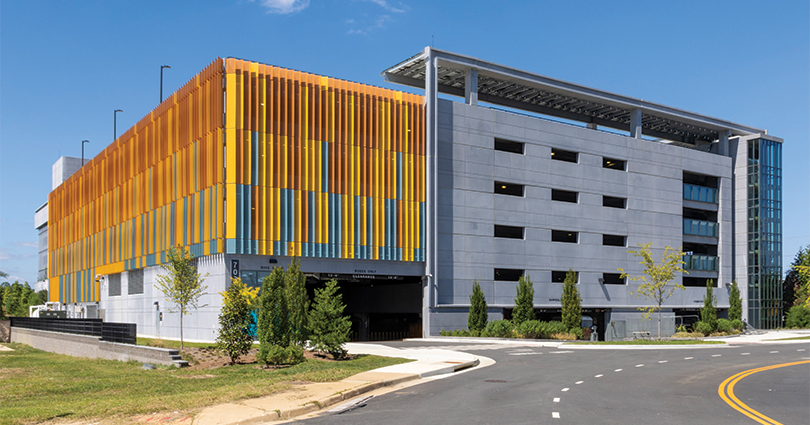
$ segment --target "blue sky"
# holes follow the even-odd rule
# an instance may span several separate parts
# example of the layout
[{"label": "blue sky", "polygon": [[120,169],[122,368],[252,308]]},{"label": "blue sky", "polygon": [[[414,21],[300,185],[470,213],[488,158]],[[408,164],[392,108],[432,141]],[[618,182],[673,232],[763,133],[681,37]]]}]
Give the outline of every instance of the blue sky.
[{"label": "blue sky", "polygon": [[69,1],[4,1],[0,5],[0,270],[33,284],[37,267],[33,212],[46,201],[51,183],[51,166],[61,155],[81,156],[81,140],[87,139],[86,156],[93,157],[113,140],[113,110],[122,109],[118,116],[119,135],[158,105],[160,65],[171,65],[164,75],[164,93],[170,94],[217,57],[236,57],[385,87],[402,88],[386,84],[378,73],[431,45],[556,78],[765,129],[785,140],[783,180],[784,264],[789,264],[799,247],[810,243],[810,185],[808,137],[810,130],[810,7],[806,1],[583,1],[453,1],[369,0]]}]

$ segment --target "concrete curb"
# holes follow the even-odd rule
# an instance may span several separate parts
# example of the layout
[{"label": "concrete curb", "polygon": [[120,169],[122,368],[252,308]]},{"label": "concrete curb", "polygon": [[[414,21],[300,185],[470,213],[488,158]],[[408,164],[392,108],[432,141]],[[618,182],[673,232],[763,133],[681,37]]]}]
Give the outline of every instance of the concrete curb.
[{"label": "concrete curb", "polygon": [[391,386],[410,381],[423,378],[456,372],[477,366],[481,363],[477,357],[475,360],[456,364],[450,366],[420,374],[413,374],[385,380],[363,384],[358,386],[326,397],[319,400],[313,400],[308,402],[303,405],[285,410],[268,411],[264,414],[236,422],[230,425],[246,425],[263,423],[268,421],[285,420],[310,413],[322,410],[342,402],[350,400],[356,397],[380,388]]}]

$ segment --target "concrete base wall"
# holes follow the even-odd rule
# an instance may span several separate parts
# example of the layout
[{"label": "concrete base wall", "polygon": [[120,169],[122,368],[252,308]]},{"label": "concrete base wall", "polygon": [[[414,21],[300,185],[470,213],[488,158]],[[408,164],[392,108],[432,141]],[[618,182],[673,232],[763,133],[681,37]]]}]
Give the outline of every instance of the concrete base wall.
[{"label": "concrete base wall", "polygon": [[28,345],[40,350],[77,357],[95,358],[124,361],[136,361],[167,365],[173,365],[172,356],[178,355],[176,350],[100,341],[97,337],[36,330],[14,327],[11,333],[11,341]]}]

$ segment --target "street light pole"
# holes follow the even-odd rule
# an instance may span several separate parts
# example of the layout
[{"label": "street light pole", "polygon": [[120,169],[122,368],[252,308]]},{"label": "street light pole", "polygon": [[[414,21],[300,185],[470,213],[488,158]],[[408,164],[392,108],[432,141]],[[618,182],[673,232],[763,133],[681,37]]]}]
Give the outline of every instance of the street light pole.
[{"label": "street light pole", "polygon": [[84,158],[84,144],[87,143],[91,143],[87,140],[83,140],[82,143],[82,150],[81,148],[82,154],[82,159],[81,157],[82,167],[85,163]]},{"label": "street light pole", "polygon": [[166,68],[171,69],[171,67],[167,65],[162,65],[160,69],[160,103],[162,103],[163,99],[163,69]]},{"label": "street light pole", "polygon": [[117,138],[117,113],[119,112],[123,112],[123,111],[119,109],[115,109],[117,110],[114,110],[114,136],[113,143]]}]

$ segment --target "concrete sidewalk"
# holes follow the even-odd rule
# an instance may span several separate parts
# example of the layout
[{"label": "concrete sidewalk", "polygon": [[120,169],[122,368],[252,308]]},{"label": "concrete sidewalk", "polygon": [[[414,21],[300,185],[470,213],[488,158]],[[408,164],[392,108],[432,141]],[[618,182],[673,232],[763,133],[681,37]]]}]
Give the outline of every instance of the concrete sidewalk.
[{"label": "concrete sidewalk", "polygon": [[350,354],[366,354],[413,359],[413,362],[390,366],[358,374],[337,382],[296,385],[291,390],[268,396],[244,400],[205,408],[195,416],[192,423],[197,425],[256,424],[281,420],[319,411],[331,406],[384,387],[396,387],[415,380],[447,374],[478,366],[485,366],[495,362],[489,359],[452,350],[400,349],[377,344],[350,343],[345,345]]}]

